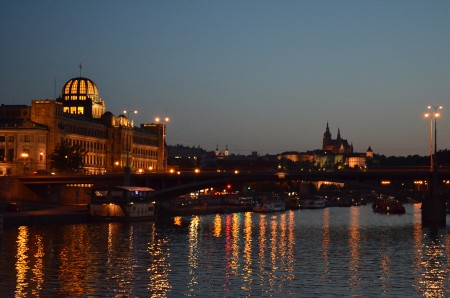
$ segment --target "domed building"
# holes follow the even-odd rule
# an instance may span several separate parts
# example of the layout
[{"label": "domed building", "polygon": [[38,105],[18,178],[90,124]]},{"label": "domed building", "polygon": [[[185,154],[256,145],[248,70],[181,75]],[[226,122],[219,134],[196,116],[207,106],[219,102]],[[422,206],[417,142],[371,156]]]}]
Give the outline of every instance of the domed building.
[{"label": "domed building", "polygon": [[66,113],[79,115],[83,115],[94,118],[100,118],[105,113],[106,109],[105,103],[99,96],[98,88],[92,80],[82,77],[78,77],[69,80],[63,87],[61,96],[58,100],[63,103],[63,112]]},{"label": "domed building", "polygon": [[105,102],[100,98],[98,88],[92,80],[80,76],[69,80],[64,84],[60,96],[56,99],[46,99],[32,100],[31,106],[23,105],[0,105],[0,160],[4,161],[0,166],[0,175],[26,175],[34,172],[51,170],[50,156],[60,144],[64,143],[82,148],[85,153],[83,157],[84,171],[90,174],[98,174],[108,172],[121,172],[128,168],[133,172],[141,173],[165,171],[165,147],[164,124],[147,123],[135,126],[133,120],[124,115],[115,116],[111,112],[107,112]]}]

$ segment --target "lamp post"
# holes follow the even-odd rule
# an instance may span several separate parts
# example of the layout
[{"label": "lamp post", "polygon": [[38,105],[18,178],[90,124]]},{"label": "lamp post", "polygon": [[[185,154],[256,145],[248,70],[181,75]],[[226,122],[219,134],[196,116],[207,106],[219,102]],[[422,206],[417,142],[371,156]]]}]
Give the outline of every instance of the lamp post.
[{"label": "lamp post", "polygon": [[24,174],[29,174],[29,169],[27,167],[27,162],[29,155],[29,153],[24,151],[24,152],[20,153],[22,154],[20,155],[23,160],[23,174],[26,175]]},{"label": "lamp post", "polygon": [[[437,165],[437,159],[436,155],[437,151],[437,118],[441,116],[439,111],[444,107],[440,106],[428,106],[427,108],[430,112],[425,113],[425,117],[430,119],[430,170],[435,170]],[[433,118],[434,120],[434,154],[433,151]]]},{"label": "lamp post", "polygon": [[166,115],[164,119],[160,118],[161,117],[156,117],[155,120],[156,123],[160,123],[162,126],[162,149],[163,167],[163,171],[166,172],[167,168],[167,159],[165,151],[166,151],[166,126],[167,124],[170,120],[170,118]]},{"label": "lamp post", "polygon": [[[126,161],[124,183],[126,185],[130,185],[131,181],[131,172],[129,159],[130,145],[130,137],[128,133],[126,135]],[[129,109],[127,110],[123,110],[124,115],[125,114],[131,115],[133,114],[137,115],[138,114],[138,110],[134,109]],[[131,117],[129,117],[130,123],[128,123],[132,125],[127,125],[127,127],[131,127],[132,130],[134,126],[134,123]]]}]

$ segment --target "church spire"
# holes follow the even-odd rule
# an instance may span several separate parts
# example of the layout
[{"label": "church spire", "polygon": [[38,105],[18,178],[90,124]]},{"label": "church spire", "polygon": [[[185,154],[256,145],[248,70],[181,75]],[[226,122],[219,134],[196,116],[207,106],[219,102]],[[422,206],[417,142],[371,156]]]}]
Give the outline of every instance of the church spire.
[{"label": "church spire", "polygon": [[340,140],[341,138],[340,133],[340,129],[338,128],[337,140]]}]

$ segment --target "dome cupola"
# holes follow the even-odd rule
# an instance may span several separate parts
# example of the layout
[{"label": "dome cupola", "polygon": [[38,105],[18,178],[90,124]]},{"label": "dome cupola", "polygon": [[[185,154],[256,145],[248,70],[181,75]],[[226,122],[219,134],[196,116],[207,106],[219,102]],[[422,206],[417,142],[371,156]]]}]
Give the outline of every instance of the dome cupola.
[{"label": "dome cupola", "polygon": [[105,104],[99,96],[98,88],[92,80],[84,77],[77,77],[69,80],[64,86],[62,90],[62,94],[59,100],[63,103],[63,109],[65,113],[77,115],[82,115],[94,118],[100,118],[106,110]]},{"label": "dome cupola", "polygon": [[98,88],[93,81],[87,78],[82,77],[78,77],[70,80],[64,85],[62,92],[62,100],[83,100],[90,99],[94,102],[98,102],[99,98]]}]

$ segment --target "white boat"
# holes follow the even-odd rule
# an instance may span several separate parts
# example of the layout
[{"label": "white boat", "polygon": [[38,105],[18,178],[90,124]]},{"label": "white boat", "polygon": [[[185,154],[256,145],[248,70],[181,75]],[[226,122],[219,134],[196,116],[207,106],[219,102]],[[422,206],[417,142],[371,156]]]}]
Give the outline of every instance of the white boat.
[{"label": "white boat", "polygon": [[317,196],[313,196],[315,197],[306,198],[301,200],[299,205],[300,209],[322,209],[326,207],[325,200],[323,197]]},{"label": "white boat", "polygon": [[279,196],[275,195],[273,195],[265,198],[258,202],[257,202],[253,208],[253,212],[271,212],[282,211],[286,210],[285,200]]},{"label": "white boat", "polygon": [[106,186],[93,189],[89,208],[91,218],[95,219],[116,220],[146,219],[155,217],[155,202],[152,200],[151,193],[155,190],[147,187],[127,186]]}]

